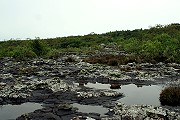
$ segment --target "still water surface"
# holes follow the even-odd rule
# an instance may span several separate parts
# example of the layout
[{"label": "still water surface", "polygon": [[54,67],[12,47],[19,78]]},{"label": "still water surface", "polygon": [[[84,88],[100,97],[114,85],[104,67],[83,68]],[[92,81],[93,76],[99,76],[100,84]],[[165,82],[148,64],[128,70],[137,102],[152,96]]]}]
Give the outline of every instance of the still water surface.
[{"label": "still water surface", "polygon": [[[130,84],[126,85],[121,85],[121,88],[119,89],[113,89],[113,90],[124,94],[126,96],[118,100],[119,101],[128,105],[137,104],[145,104],[158,106],[160,105],[159,96],[160,93],[163,87],[163,85],[152,85],[146,86],[144,85],[140,87],[136,86],[138,85],[132,84]],[[110,89],[110,85],[108,84],[94,83],[96,84],[92,83],[87,83],[85,86],[87,87],[99,89]]]},{"label": "still water surface", "polygon": [[34,111],[38,109],[41,109],[42,108],[41,104],[35,103],[24,103],[20,105],[6,105],[0,106],[0,120],[14,120],[18,117],[26,113],[29,113]]},{"label": "still water surface", "polygon": [[80,112],[87,113],[98,113],[102,116],[104,116],[104,114],[108,112],[108,109],[103,107],[104,106],[99,106],[87,105],[83,105],[76,103],[74,103],[73,106],[78,108],[79,113]]},{"label": "still water surface", "polygon": [[[120,89],[112,89],[115,91],[123,93],[126,96],[118,100],[119,101],[128,105],[137,104],[145,104],[158,106],[160,105],[159,96],[160,93],[163,87],[162,85],[155,85],[143,86],[139,87],[134,84],[130,84],[126,85],[121,85]],[[42,105],[37,103],[23,103],[25,104],[17,105],[8,105],[0,106],[0,120],[15,120],[16,117],[23,115],[21,114],[29,113],[42,108]],[[74,102],[73,106],[79,108],[78,112],[90,113],[92,112],[101,114],[101,116],[108,112],[108,109],[101,106],[82,105],[75,103]],[[110,85],[109,84],[93,83],[88,83],[84,86],[97,89],[110,89]],[[76,82],[75,84],[77,84]]]}]

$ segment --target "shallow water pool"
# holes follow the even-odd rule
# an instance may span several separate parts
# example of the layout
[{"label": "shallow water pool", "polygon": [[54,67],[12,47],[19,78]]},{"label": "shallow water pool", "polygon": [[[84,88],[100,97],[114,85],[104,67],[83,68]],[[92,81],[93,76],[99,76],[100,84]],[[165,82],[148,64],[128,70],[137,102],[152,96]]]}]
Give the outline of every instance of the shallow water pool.
[{"label": "shallow water pool", "polygon": [[[113,89],[113,90],[124,94],[126,96],[118,100],[119,101],[128,105],[137,104],[145,104],[158,106],[160,105],[159,96],[161,91],[163,87],[163,85],[144,85],[140,86],[134,84],[130,84],[126,85],[122,85],[121,84],[120,89]],[[97,89],[110,89],[110,84],[93,83],[88,83],[84,86]]]},{"label": "shallow water pool", "polygon": [[102,116],[104,116],[106,112],[107,114],[108,110],[108,109],[102,106],[98,106],[88,105],[83,105],[76,103],[72,104],[73,106],[78,108],[78,112],[89,113],[98,113]]},{"label": "shallow water pool", "polygon": [[38,109],[41,109],[42,107],[42,105],[38,103],[24,103],[20,105],[8,105],[10,104],[6,105],[0,106],[0,120],[14,120],[18,117],[24,114],[32,112]]},{"label": "shallow water pool", "polygon": [[125,95],[126,96],[121,99],[117,101],[120,101],[128,105],[137,104],[146,104],[151,105],[158,106],[160,105],[159,96],[162,89],[162,86],[155,85],[147,86],[137,87],[137,86],[133,84],[128,84],[130,85],[126,85],[122,86],[120,90],[119,91],[125,94]]}]

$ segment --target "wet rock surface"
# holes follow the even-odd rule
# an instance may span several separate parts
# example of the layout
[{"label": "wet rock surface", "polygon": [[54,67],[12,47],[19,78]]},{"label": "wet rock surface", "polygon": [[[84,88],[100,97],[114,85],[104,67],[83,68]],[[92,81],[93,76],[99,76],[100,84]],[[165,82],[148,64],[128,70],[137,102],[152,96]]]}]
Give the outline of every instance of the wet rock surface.
[{"label": "wet rock surface", "polygon": [[168,109],[164,107],[155,107],[151,105],[126,105],[119,102],[117,102],[114,107],[109,110],[109,113],[111,113],[111,118],[110,116],[102,118],[102,120],[122,120],[120,119],[127,120],[125,119],[132,120],[152,120],[156,119],[161,120],[179,120],[180,118],[180,111],[178,109],[180,108],[177,108],[177,111],[175,112]]},{"label": "wet rock surface", "polygon": [[[39,110],[34,111],[33,113],[25,114],[17,118],[17,120],[23,120],[27,119],[36,120],[52,120],[50,119],[57,120],[69,120],[73,119],[74,120],[78,120],[82,119],[83,120],[92,118],[90,119],[92,120],[99,119],[99,120],[101,119],[99,114],[85,113],[77,112],[77,108],[75,108],[71,105],[69,104],[60,104],[56,105],[49,105],[49,106]],[[92,117],[87,117],[90,116]]]},{"label": "wet rock surface", "polygon": [[[179,85],[180,77],[180,65],[173,63],[166,64],[162,63],[155,64],[145,63],[141,64],[133,63],[129,63],[125,65],[120,65],[117,67],[113,67],[104,65],[96,64],[90,64],[83,61],[84,55],[72,55],[64,55],[57,59],[44,59],[40,58],[27,61],[16,61],[10,58],[5,58],[1,59],[0,64],[0,105],[13,104],[20,104],[26,102],[30,102],[43,103],[45,107],[42,109],[21,116],[16,120],[23,120],[27,119],[36,120],[47,119],[62,120],[75,119],[73,120],[86,119],[117,119],[115,118],[122,114],[125,114],[125,116],[130,116],[142,118],[148,119],[151,117],[147,116],[151,113],[147,114],[140,112],[144,115],[137,116],[136,114],[138,110],[143,110],[142,106],[137,106],[135,107],[131,106],[135,112],[128,112],[128,106],[121,105],[124,111],[128,113],[127,115],[121,109],[119,104],[111,104],[122,97],[124,95],[113,90],[97,89],[90,88],[83,86],[89,82],[94,83],[98,82],[99,83],[115,85],[132,83],[135,84],[140,85],[159,84],[157,83]],[[101,105],[109,108],[108,117],[102,118],[99,114],[81,113],[77,111],[77,109],[68,104],[77,103],[87,105]],[[179,111],[175,111],[170,118],[174,116],[178,118]],[[68,57],[75,59],[72,61],[67,61]],[[143,106],[148,109],[150,106]],[[154,116],[156,113],[152,113]],[[126,117],[121,117],[124,119]]]}]

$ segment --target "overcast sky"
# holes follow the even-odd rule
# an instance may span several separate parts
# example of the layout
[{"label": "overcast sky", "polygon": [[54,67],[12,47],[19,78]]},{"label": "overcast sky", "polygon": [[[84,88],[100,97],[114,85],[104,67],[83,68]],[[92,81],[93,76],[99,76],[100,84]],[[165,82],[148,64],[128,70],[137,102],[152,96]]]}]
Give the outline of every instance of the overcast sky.
[{"label": "overcast sky", "polygon": [[33,38],[37,37],[44,38],[49,38],[66,36],[77,35],[81,35],[88,34],[92,32],[99,33],[103,33],[111,31],[144,28],[148,28],[149,26],[153,26],[157,24],[161,24],[163,25],[173,23],[180,23],[180,0],[0,0],[0,40],[5,40],[12,38],[16,39],[17,38],[25,39],[26,38]]}]

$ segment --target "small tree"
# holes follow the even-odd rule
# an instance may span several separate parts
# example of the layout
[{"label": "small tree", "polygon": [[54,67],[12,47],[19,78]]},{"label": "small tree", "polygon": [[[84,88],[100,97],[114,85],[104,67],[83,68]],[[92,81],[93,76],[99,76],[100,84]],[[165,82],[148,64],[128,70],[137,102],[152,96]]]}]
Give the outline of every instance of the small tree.
[{"label": "small tree", "polygon": [[31,43],[32,50],[37,56],[41,56],[45,54],[45,46],[42,45],[42,42],[41,44],[39,40],[33,40],[32,45]]}]

